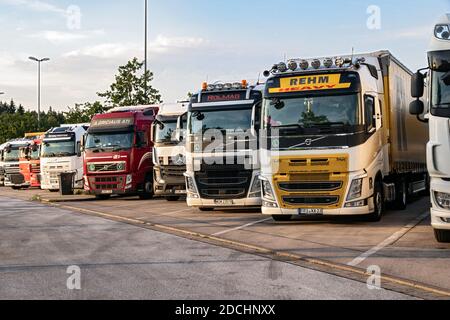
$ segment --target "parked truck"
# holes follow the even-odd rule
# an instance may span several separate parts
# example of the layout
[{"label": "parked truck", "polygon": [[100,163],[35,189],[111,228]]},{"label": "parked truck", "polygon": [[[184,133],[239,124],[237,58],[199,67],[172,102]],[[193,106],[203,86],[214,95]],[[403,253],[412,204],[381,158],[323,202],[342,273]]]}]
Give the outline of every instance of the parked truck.
[{"label": "parked truck", "polygon": [[24,177],[26,187],[40,188],[40,154],[42,139],[45,133],[32,133],[24,135],[27,139],[32,139],[28,145],[20,148],[19,161],[20,174]]},{"label": "parked truck", "polygon": [[81,141],[90,124],[66,124],[55,128],[50,129],[45,135],[42,142],[40,158],[41,189],[45,190],[56,191],[60,190],[60,175],[63,173],[73,173],[74,177],[73,187],[79,189],[83,189],[83,155],[81,149]]},{"label": "parked truck", "polygon": [[220,83],[210,84],[204,83],[200,92],[193,95],[188,108],[187,124],[185,129],[180,118],[178,126],[178,130],[186,129],[186,154],[187,172],[185,173],[187,190],[187,204],[192,207],[196,207],[203,211],[210,211],[216,208],[261,207],[261,194],[259,178],[258,137],[259,124],[263,86],[249,86],[246,80],[241,83]]},{"label": "parked truck", "polygon": [[427,178],[425,147],[428,136],[427,125],[416,121],[408,112],[411,71],[407,68],[388,51],[380,51],[371,53],[344,57],[312,59],[296,59],[274,65],[271,70],[264,73],[268,78],[264,94],[263,115],[263,126],[267,142],[261,151],[263,203],[262,213],[272,216],[277,221],[288,221],[294,216],[328,216],[365,215],[369,221],[379,221],[385,209],[385,202],[393,202],[400,209],[405,209],[409,196],[425,190]]},{"label": "parked truck", "polygon": [[158,105],[144,106],[117,107],[104,114],[97,115],[93,117],[89,130],[84,142],[85,158],[84,162],[85,182],[85,190],[101,199],[106,199],[113,195],[138,195],[142,199],[150,199],[153,195],[153,170],[152,155],[153,143],[151,139],[151,127],[158,111]]},{"label": "parked truck", "polygon": [[4,166],[4,159],[3,161],[4,154],[4,150],[6,146],[6,142],[5,144],[0,145],[0,186],[4,186],[4,179],[5,175]]},{"label": "parked truck", "polygon": [[[420,70],[412,77],[412,96],[417,99],[411,103],[410,112],[418,117],[419,123],[428,121],[430,134],[427,146],[427,163],[430,176],[430,185],[432,206],[431,211],[431,219],[437,241],[442,242],[450,242],[450,116],[450,14],[446,14],[439,19],[433,29],[433,36],[428,51],[428,68]],[[424,79],[427,83],[425,97],[424,94],[425,88]],[[418,100],[423,97],[424,101]],[[426,74],[421,73],[428,70]]]},{"label": "parked truck", "polygon": [[185,144],[183,135],[177,136],[177,125],[179,117],[183,117],[187,111],[188,102],[182,102],[173,104],[161,104],[159,112],[152,126],[152,139],[154,143],[153,155],[154,175],[153,173],[154,183],[154,191],[155,195],[163,197],[169,201],[177,201],[182,196],[186,196],[186,190],[184,174],[186,170]]},{"label": "parked truck", "polygon": [[4,171],[5,173],[4,184],[6,187],[10,187],[14,189],[19,189],[28,187],[24,177],[20,172],[20,163],[19,159],[20,155],[20,149],[28,146],[31,142],[31,140],[22,138],[23,139],[18,139],[12,140],[7,143],[3,152]]}]

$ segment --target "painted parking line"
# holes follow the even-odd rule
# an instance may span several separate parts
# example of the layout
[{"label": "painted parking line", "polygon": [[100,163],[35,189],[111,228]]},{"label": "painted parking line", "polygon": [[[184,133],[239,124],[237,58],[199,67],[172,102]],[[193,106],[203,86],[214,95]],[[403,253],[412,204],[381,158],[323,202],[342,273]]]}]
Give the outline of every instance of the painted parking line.
[{"label": "painted parking line", "polygon": [[425,219],[430,216],[429,210],[420,215],[413,220],[401,229],[379,244],[367,251],[362,254],[347,264],[348,265],[354,267],[358,266],[360,264],[368,258],[388,246],[393,244],[399,240],[419,224]]},{"label": "painted parking line", "polygon": [[261,220],[250,223],[237,227],[229,229],[219,232],[212,234],[212,236],[217,236],[225,234],[231,232],[236,231],[247,228],[248,227],[264,222],[270,220],[272,220],[272,218],[268,218]]}]

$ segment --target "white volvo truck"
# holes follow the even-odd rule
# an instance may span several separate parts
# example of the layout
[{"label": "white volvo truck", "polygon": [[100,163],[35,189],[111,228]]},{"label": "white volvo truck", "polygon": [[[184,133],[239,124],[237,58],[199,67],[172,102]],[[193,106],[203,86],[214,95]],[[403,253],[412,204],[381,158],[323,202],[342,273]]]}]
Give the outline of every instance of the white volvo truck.
[{"label": "white volvo truck", "polygon": [[177,128],[178,118],[186,115],[187,112],[188,102],[182,102],[178,103],[170,104],[165,103],[160,106],[158,114],[152,125],[152,139],[154,143],[153,154],[154,173],[153,175],[154,181],[153,186],[155,195],[163,197],[169,201],[177,201],[182,196],[186,196],[186,188],[184,174],[186,171],[186,155],[184,135],[177,135]]},{"label": "white volvo truck", "polygon": [[261,148],[261,173],[263,196],[263,214],[272,215],[275,220],[286,221],[295,216],[327,216],[366,215],[370,221],[380,221],[386,202],[395,202],[399,209],[405,209],[409,195],[425,190],[427,178],[425,151],[425,145],[428,138],[428,129],[426,124],[416,122],[415,118],[408,113],[411,72],[388,51],[370,53],[344,57],[312,59],[296,59],[274,65],[271,70],[264,73],[268,78],[264,95],[263,112],[263,131],[268,136],[266,145]]},{"label": "white volvo truck", "polygon": [[84,187],[83,170],[83,155],[81,151],[81,142],[82,138],[87,131],[89,124],[79,124],[69,125],[70,124],[50,129],[45,135],[42,143],[41,152],[41,189],[53,191],[58,191],[60,187],[60,174],[71,172],[75,174],[74,183],[74,187],[80,189]]},{"label": "white volvo truck", "polygon": [[[435,26],[429,30],[434,33],[428,51],[428,58],[429,66],[415,74],[412,79],[412,96],[418,99],[411,104],[410,111],[413,115],[417,115],[420,122],[429,121],[430,139],[427,145],[427,163],[430,176],[431,202],[432,202],[431,217],[436,239],[440,242],[450,242],[450,14],[446,14],[439,19]],[[425,88],[424,79],[427,83],[425,97],[424,94]],[[418,100],[424,96],[424,101]],[[428,70],[426,74],[421,73]],[[421,115],[425,112],[425,117]]]},{"label": "white volvo truck", "polygon": [[[196,207],[203,211],[210,211],[216,208],[261,207],[261,196],[259,176],[260,168],[258,156],[258,134],[260,122],[260,112],[263,86],[248,86],[247,81],[241,83],[222,83],[210,84],[204,83],[201,91],[193,96],[189,105],[187,120],[186,137],[186,156],[187,170],[185,174],[187,191],[187,204],[192,207]],[[178,123],[178,132],[183,129],[181,117]]]}]

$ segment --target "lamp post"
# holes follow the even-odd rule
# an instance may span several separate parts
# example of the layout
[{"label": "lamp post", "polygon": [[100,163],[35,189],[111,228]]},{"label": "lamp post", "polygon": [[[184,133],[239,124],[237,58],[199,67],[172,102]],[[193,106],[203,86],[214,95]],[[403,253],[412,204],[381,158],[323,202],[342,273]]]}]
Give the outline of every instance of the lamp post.
[{"label": "lamp post", "polygon": [[[144,75],[148,74],[147,73],[148,67],[147,61],[148,57],[148,0],[145,0],[145,21],[144,42]],[[145,77],[145,94],[147,97],[147,80]]]},{"label": "lamp post", "polygon": [[34,57],[29,57],[29,59],[38,63],[38,128],[40,131],[40,113],[41,95],[41,63],[44,62],[51,60],[48,58],[39,59]]}]

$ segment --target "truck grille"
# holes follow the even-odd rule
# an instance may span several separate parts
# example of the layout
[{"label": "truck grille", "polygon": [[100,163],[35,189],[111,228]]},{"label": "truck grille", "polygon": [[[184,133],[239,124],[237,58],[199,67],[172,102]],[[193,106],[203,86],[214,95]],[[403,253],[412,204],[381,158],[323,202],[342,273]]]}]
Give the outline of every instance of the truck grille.
[{"label": "truck grille", "polygon": [[339,196],[284,196],[283,199],[284,202],[289,204],[296,205],[331,205],[335,204],[339,202]]},{"label": "truck grille", "polygon": [[343,182],[336,181],[332,181],[328,182],[324,181],[322,182],[287,182],[279,183],[279,188],[282,190],[296,192],[303,191],[307,192],[312,191],[333,191],[337,190],[341,188],[343,184]]},{"label": "truck grille", "polygon": [[40,173],[40,165],[38,164],[32,164],[31,167],[31,173],[38,174]]},{"label": "truck grille", "polygon": [[201,171],[195,173],[195,178],[201,197],[207,199],[234,199],[245,198],[249,191],[252,175],[252,170],[245,170],[244,165],[202,165]]},{"label": "truck grille", "polygon": [[23,175],[19,173],[17,174],[13,174],[9,175],[9,179],[12,184],[15,185],[21,185],[25,183],[25,180]]},{"label": "truck grille", "polygon": [[88,163],[87,168],[89,172],[115,172],[124,171],[125,169],[125,162],[119,162],[115,163]]},{"label": "truck grille", "polygon": [[113,176],[109,176],[107,177],[93,177],[89,178],[91,186],[96,190],[114,190],[123,189],[124,185],[124,178],[122,177]]},{"label": "truck grille", "polygon": [[4,170],[5,170],[5,174],[8,175],[20,173],[20,171],[19,164],[15,165],[5,165]]},{"label": "truck grille", "polygon": [[186,167],[184,166],[162,166],[160,171],[162,179],[175,178],[180,178],[184,180],[184,174],[186,171]]}]

